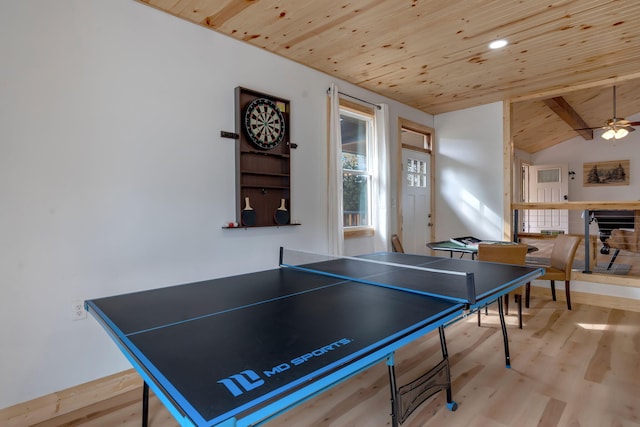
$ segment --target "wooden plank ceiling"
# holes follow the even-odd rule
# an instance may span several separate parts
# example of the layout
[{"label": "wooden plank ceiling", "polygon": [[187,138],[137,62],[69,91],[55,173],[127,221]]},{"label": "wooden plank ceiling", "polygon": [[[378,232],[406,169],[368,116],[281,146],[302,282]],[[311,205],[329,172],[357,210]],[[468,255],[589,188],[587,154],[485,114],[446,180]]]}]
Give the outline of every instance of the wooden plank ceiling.
[{"label": "wooden plank ceiling", "polygon": [[[618,117],[624,117],[640,112],[640,22],[640,0],[274,0],[137,0],[194,23],[238,39],[432,114],[438,114],[504,100],[514,100],[512,123],[515,146],[532,153],[578,135],[543,102],[544,98],[562,96],[590,127],[599,126],[612,116],[612,84],[618,85]],[[488,48],[488,43],[499,38],[509,40],[509,46],[495,51]]]}]

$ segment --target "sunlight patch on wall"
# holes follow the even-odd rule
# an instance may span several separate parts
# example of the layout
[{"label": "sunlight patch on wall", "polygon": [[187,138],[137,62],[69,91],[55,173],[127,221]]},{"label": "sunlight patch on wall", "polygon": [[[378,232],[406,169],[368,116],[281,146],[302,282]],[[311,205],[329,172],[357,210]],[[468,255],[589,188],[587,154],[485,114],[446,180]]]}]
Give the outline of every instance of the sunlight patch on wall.
[{"label": "sunlight patch on wall", "polygon": [[481,226],[483,230],[487,231],[493,235],[496,232],[500,232],[502,228],[502,221],[500,216],[494,211],[484,204],[475,196],[465,189],[462,189],[461,194],[461,198],[464,204],[462,213],[465,213],[465,217],[472,223],[476,223]]},{"label": "sunlight patch on wall", "polygon": [[442,236],[454,234],[454,230],[475,235],[480,238],[489,239],[501,239],[503,235],[502,203],[499,196],[502,191],[496,191],[496,185],[502,186],[499,176],[496,176],[496,169],[482,166],[489,163],[486,152],[482,150],[479,144],[464,138],[447,138],[439,141],[438,148],[439,153],[437,169],[439,178],[438,183],[441,189],[440,195],[445,205],[448,217],[443,222],[442,217],[438,220],[439,224],[445,224],[443,228],[450,230]]}]

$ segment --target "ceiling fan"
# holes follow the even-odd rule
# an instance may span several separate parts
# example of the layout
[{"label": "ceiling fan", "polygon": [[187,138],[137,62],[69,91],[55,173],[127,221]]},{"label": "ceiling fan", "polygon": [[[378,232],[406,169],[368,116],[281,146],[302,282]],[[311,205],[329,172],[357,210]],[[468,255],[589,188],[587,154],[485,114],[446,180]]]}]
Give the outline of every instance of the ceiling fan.
[{"label": "ceiling fan", "polygon": [[624,138],[630,132],[636,130],[631,126],[636,126],[640,125],[640,122],[632,122],[625,119],[616,117],[616,87],[614,84],[613,89],[613,117],[605,122],[605,126],[592,128],[574,129],[577,130],[587,130],[604,129],[604,133],[600,136],[604,139],[609,140],[613,138],[618,139]]}]

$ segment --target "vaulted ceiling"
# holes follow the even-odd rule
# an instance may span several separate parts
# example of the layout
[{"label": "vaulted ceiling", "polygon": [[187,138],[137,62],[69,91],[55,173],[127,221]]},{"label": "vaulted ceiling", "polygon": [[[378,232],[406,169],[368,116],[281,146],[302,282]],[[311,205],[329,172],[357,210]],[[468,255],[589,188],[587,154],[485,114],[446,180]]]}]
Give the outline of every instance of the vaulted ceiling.
[{"label": "vaulted ceiling", "polygon": [[[504,100],[513,100],[512,128],[516,147],[532,153],[578,135],[544,103],[544,99],[562,96],[590,127],[600,126],[612,116],[612,85],[618,85],[617,117],[625,117],[640,112],[640,0],[269,0],[137,0],[186,20],[243,41],[429,113],[438,114]],[[496,39],[507,39],[510,45],[500,50],[489,50],[488,43]]]},{"label": "vaulted ceiling", "polygon": [[[515,146],[529,153],[534,153],[578,136],[578,132],[566,122],[558,117],[545,102],[550,97],[542,97],[514,103],[512,115],[513,121],[512,131]],[[590,127],[597,127],[604,126],[606,121],[613,118],[613,89],[610,83],[605,85],[586,89],[580,89],[555,95],[554,98],[560,95],[584,121]],[[621,118],[628,117],[640,112],[640,79],[635,79],[616,83],[616,117]],[[594,130],[592,138],[603,141],[600,136],[604,130]],[[575,128],[583,127],[576,124]],[[640,127],[636,126],[639,132]]]}]

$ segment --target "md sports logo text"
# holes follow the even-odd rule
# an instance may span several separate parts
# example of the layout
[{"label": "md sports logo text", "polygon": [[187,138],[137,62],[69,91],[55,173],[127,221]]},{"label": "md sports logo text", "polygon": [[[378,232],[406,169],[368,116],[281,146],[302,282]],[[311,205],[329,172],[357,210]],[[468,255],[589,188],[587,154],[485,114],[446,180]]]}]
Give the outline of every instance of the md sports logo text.
[{"label": "md sports logo text", "polygon": [[316,357],[320,357],[332,351],[349,344],[352,340],[343,337],[342,339],[294,358],[287,362],[282,363],[269,370],[263,370],[260,375],[253,370],[245,370],[216,382],[223,384],[234,397],[240,396],[244,393],[255,389],[265,384],[265,380],[292,368],[303,364],[309,360]]}]

